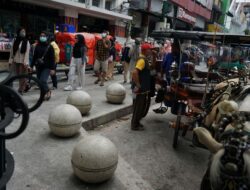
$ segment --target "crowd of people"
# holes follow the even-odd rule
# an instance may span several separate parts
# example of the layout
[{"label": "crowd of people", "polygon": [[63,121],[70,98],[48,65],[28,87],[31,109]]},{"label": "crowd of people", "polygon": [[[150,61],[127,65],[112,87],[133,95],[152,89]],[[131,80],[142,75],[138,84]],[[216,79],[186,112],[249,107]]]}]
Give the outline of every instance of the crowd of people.
[{"label": "crowd of people", "polygon": [[[167,40],[162,44],[158,44],[146,42],[142,42],[139,38],[133,39],[128,37],[121,51],[121,61],[124,70],[123,74],[125,83],[130,82],[133,93],[133,102],[134,108],[133,117],[131,123],[131,129],[136,130],[142,130],[143,127],[140,121],[148,112],[151,97],[155,96],[155,83],[157,75],[157,60],[163,60],[160,66],[162,75],[166,74],[166,80],[169,81],[169,70],[171,65],[174,61],[178,61],[179,47]],[[44,32],[40,33],[39,39],[32,41],[27,37],[25,28],[22,28],[17,31],[17,35],[13,43],[11,50],[9,62],[12,71],[18,75],[23,74],[32,73],[34,68],[38,79],[41,83],[44,91],[46,92],[44,100],[49,100],[51,96],[51,90],[56,89],[57,85],[56,68],[60,60],[59,56],[60,50],[55,40],[55,36]],[[100,39],[96,42],[95,55],[94,71],[97,77],[94,83],[104,87],[105,81],[114,79],[114,62],[118,54],[115,45],[117,40],[113,37],[108,37],[108,32],[103,32]],[[79,90],[83,89],[85,82],[85,69],[87,62],[87,48],[84,36],[78,33],[75,37],[75,44],[65,48],[67,59],[70,63],[68,77],[68,83],[64,90],[68,91],[75,90]],[[23,79],[19,81],[19,88],[18,90],[20,94],[27,92],[30,88],[29,82]],[[50,76],[53,87],[49,89],[48,82]],[[70,52],[71,56],[68,55]]]}]

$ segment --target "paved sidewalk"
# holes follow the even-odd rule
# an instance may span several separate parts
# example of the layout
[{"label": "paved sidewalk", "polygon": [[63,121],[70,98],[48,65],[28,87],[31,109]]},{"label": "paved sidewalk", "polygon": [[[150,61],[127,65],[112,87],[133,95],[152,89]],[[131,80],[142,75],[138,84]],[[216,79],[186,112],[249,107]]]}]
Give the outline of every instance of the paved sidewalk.
[{"label": "paved sidewalk", "polygon": [[71,156],[73,149],[79,140],[87,134],[81,128],[81,134],[70,138],[58,138],[51,134],[47,122],[47,114],[40,111],[33,113],[28,127],[22,135],[15,139],[7,141],[7,146],[10,151],[14,153],[15,165],[15,169],[13,177],[7,186],[7,190],[198,190],[203,175],[206,169],[209,153],[205,150],[190,147],[190,135],[184,138],[180,138],[179,145],[177,150],[173,150],[172,146],[172,142],[174,130],[168,127],[168,120],[175,118],[170,114],[156,115],[151,111],[159,105],[156,105],[151,108],[149,113],[142,122],[145,126],[145,131],[130,131],[130,124],[131,115],[122,118],[87,132],[90,134],[100,134],[110,139],[118,149],[119,155],[118,167],[113,178],[106,182],[99,184],[88,184],[81,181],[73,175],[73,171],[71,167]]},{"label": "paved sidewalk", "polygon": [[[57,106],[66,102],[67,97],[70,92],[62,91],[67,82],[61,79],[64,77],[61,72],[59,75],[60,80],[58,89],[54,91],[51,99],[43,104],[40,108],[30,115],[30,120],[27,129],[17,138],[7,141],[7,148],[13,153],[15,161],[15,169],[14,174],[7,186],[7,190],[173,190],[198,189],[202,175],[206,168],[208,152],[190,147],[190,136],[186,139],[181,138],[178,150],[174,151],[172,148],[173,129],[168,128],[168,121],[176,118],[169,113],[161,115],[155,115],[152,110],[160,105],[152,106],[147,117],[142,121],[146,128],[146,131],[130,131],[130,125],[131,115],[127,115],[114,121],[100,126],[94,130],[88,131],[91,134],[101,134],[113,141],[119,152],[119,158],[118,167],[113,178],[105,183],[94,185],[84,183],[74,176],[71,166],[71,156],[73,149],[79,140],[86,135],[86,131],[82,128],[79,134],[71,138],[59,138],[51,134],[48,124],[48,117],[51,110]],[[107,82],[103,88],[93,84],[96,78],[92,76],[92,72],[88,71],[85,90],[90,94],[93,100],[93,107],[89,115],[83,117],[83,126],[93,128],[111,119],[123,115],[121,110],[127,109],[130,110],[132,102],[131,92],[129,84],[125,84],[127,91],[127,97],[122,105],[113,105],[106,102],[106,87],[113,82],[123,82],[122,75],[115,75],[115,81]],[[8,130],[17,125],[19,121],[15,120]]]},{"label": "paved sidewalk", "polygon": [[[105,82],[105,86],[102,87],[93,83],[97,79],[93,75],[93,71],[87,71],[86,78],[86,84],[82,91],[85,91],[91,96],[92,100],[92,107],[89,114],[83,117],[83,122],[82,124],[84,128],[88,130],[96,128],[96,127],[129,114],[132,112],[132,94],[129,83],[123,84],[123,75],[119,74],[115,74],[114,80]],[[46,112],[52,109],[56,106],[60,104],[66,103],[66,99],[71,92],[69,91],[63,91],[63,89],[66,85],[67,82],[64,76],[64,73],[58,73],[60,82],[59,83],[58,89],[52,92],[52,97],[49,101],[44,103],[40,109],[42,112]],[[113,83],[119,83],[123,85],[126,89],[126,98],[122,104],[111,104],[107,102],[106,95],[106,90],[108,86]]]}]

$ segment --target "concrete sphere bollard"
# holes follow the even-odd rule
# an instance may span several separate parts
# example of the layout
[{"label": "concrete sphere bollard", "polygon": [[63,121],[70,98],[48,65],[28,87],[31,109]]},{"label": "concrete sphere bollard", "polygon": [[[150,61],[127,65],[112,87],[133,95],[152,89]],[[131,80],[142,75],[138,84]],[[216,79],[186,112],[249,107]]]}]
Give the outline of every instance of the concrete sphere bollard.
[{"label": "concrete sphere bollard", "polygon": [[68,137],[72,136],[76,134],[80,131],[82,121],[82,117],[80,112],[78,109],[71,105],[67,104],[63,104],[56,107],[56,108],[52,110],[49,116],[48,123],[52,133],[58,136],[63,137]]},{"label": "concrete sphere bollard", "polygon": [[90,183],[99,183],[110,179],[113,175],[117,167],[118,161],[118,152],[114,144],[108,139],[102,136],[98,135],[90,135],[83,138],[75,147],[72,154],[71,162],[74,173],[76,176],[85,182]]},{"label": "concrete sphere bollard", "polygon": [[66,101],[68,105],[69,104],[70,104],[74,106],[80,111],[82,115],[86,115],[90,110],[92,106],[92,102],[91,98],[89,94],[83,91],[76,91],[72,92],[68,97]]},{"label": "concrete sphere bollard", "polygon": [[126,91],[125,87],[118,83],[114,83],[114,84],[109,85],[106,91],[106,97],[108,102],[116,104],[121,104],[124,100],[126,96]]}]

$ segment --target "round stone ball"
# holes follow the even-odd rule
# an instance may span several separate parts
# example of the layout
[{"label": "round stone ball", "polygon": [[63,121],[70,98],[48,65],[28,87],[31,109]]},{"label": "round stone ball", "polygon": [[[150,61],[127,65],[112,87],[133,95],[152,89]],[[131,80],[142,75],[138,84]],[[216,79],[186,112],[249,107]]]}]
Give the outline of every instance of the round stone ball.
[{"label": "round stone ball", "polygon": [[72,154],[71,162],[74,173],[76,176],[85,182],[90,183],[99,183],[110,179],[113,175],[117,167],[118,161],[118,152],[114,144],[108,139],[102,136],[98,135],[90,135],[83,138],[75,147]]},{"label": "round stone ball", "polygon": [[70,137],[76,134],[80,131],[82,120],[82,116],[79,110],[73,106],[68,104],[63,104],[56,107],[56,108],[51,111],[49,116],[48,123],[52,133],[57,136],[64,137]]},{"label": "round stone ball", "polygon": [[119,104],[123,103],[124,100],[126,96],[126,91],[125,87],[118,83],[114,83],[110,85],[109,85],[106,91],[106,97],[108,102],[111,103],[115,104]]},{"label": "round stone ball", "polygon": [[82,115],[86,115],[91,109],[92,105],[92,101],[90,96],[87,92],[81,91],[76,91],[72,92],[68,97],[66,101],[68,103],[66,104],[70,104],[74,106],[80,111]]}]

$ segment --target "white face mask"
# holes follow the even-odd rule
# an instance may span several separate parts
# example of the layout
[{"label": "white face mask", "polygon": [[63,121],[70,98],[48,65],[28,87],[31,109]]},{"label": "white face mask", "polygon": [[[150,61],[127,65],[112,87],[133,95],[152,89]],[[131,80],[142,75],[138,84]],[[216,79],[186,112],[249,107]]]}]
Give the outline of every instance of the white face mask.
[{"label": "white face mask", "polygon": [[102,33],[102,36],[101,34],[102,38],[106,38],[107,34],[106,33]]},{"label": "white face mask", "polygon": [[21,36],[19,37],[25,37],[26,35],[26,33],[22,31],[22,33],[21,31],[19,35]]}]

